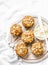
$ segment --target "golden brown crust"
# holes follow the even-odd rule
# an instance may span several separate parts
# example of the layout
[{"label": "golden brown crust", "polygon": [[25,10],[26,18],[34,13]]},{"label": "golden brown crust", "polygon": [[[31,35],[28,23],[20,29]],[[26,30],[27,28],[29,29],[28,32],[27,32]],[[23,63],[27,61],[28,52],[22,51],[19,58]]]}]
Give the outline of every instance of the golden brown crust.
[{"label": "golden brown crust", "polygon": [[22,34],[21,39],[26,43],[31,43],[33,41],[34,37],[34,35],[32,31],[26,30],[28,31],[26,31],[23,33]]},{"label": "golden brown crust", "polygon": [[32,44],[31,49],[32,53],[37,56],[41,55],[41,53],[42,55],[44,50],[42,44],[43,43],[38,42],[34,42],[36,43]]},{"label": "golden brown crust", "polygon": [[19,43],[16,47],[16,52],[18,56],[23,57],[27,54],[28,50],[25,44],[21,43]]},{"label": "golden brown crust", "polygon": [[34,22],[34,18],[30,16],[26,16],[22,19],[22,23],[25,27],[29,28],[29,27],[33,26]]},{"label": "golden brown crust", "polygon": [[17,24],[13,24],[10,29],[10,33],[14,36],[17,36],[21,34],[22,32],[22,27],[21,26]]}]

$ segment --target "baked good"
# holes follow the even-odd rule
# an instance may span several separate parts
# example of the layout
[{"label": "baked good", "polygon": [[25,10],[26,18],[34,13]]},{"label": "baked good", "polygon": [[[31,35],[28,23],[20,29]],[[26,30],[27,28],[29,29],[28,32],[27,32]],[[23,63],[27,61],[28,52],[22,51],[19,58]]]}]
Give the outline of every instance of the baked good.
[{"label": "baked good", "polygon": [[28,30],[23,33],[22,34],[21,39],[26,43],[31,43],[33,41],[34,37],[34,33],[31,31]]},{"label": "baked good", "polygon": [[28,51],[27,46],[25,44],[21,43],[17,44],[16,48],[16,52],[18,56],[22,57],[26,56],[26,55]]},{"label": "baked good", "polygon": [[22,27],[18,24],[13,24],[10,29],[10,32],[13,36],[17,36],[21,34],[22,32]]},{"label": "baked good", "polygon": [[25,16],[22,20],[22,24],[27,28],[28,28],[32,26],[33,26],[34,22],[34,18],[31,16]]},{"label": "baked good", "polygon": [[34,42],[36,43],[32,44],[31,49],[32,53],[36,56],[38,56],[42,54],[43,54],[43,52],[44,50],[41,42]]}]

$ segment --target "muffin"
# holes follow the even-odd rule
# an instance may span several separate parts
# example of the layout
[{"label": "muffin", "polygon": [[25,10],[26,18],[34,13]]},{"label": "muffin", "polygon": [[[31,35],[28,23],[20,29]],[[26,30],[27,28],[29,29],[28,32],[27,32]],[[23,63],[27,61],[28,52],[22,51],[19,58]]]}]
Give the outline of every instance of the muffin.
[{"label": "muffin", "polygon": [[20,43],[16,46],[16,50],[15,50],[17,55],[21,57],[27,56],[26,55],[28,51],[28,50],[25,44],[21,43]]},{"label": "muffin", "polygon": [[31,43],[33,41],[34,37],[34,33],[31,31],[28,30],[24,32],[24,34],[23,32],[21,37],[22,41],[24,41],[26,43]]},{"label": "muffin", "polygon": [[30,16],[25,16],[22,20],[22,24],[27,28],[31,27],[32,25],[33,27],[34,22],[34,18]]},{"label": "muffin", "polygon": [[17,36],[21,34],[22,32],[22,27],[18,24],[13,24],[10,29],[10,32],[13,36]]},{"label": "muffin", "polygon": [[44,50],[42,44],[43,43],[38,42],[34,42],[36,43],[32,44],[31,49],[32,53],[36,56],[42,55]]}]

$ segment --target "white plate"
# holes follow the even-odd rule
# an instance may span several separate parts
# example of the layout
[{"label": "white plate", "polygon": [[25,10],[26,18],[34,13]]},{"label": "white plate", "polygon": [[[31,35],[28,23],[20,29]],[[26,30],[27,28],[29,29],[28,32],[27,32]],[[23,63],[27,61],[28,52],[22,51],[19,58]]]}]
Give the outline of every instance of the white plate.
[{"label": "white plate", "polygon": [[[41,61],[46,58],[47,58],[48,54],[46,47],[46,44],[44,47],[45,51],[42,56],[41,56],[37,58],[32,54],[30,53],[32,52],[29,52],[29,56],[25,58],[22,58],[23,61],[28,62],[32,62],[33,63]],[[35,27],[37,23],[37,16],[36,16],[31,13],[21,13],[23,14],[18,14],[17,16],[17,20],[15,21],[18,21],[13,23],[17,23],[21,25],[24,32],[26,30],[24,26],[22,25],[21,20],[25,15],[29,15],[34,17],[35,23],[33,27],[33,28],[30,28],[31,30]],[[20,39],[18,38],[13,38],[13,35],[12,37],[10,33],[9,32],[8,42],[10,43],[8,43],[10,47],[14,50],[15,50],[15,45],[17,45],[18,41],[16,41]],[[42,17],[42,20],[48,24],[47,20],[46,19]],[[33,31],[34,31],[34,30],[33,29]],[[19,40],[19,42],[20,42],[20,41]],[[43,42],[43,44],[44,44],[44,43]]]}]

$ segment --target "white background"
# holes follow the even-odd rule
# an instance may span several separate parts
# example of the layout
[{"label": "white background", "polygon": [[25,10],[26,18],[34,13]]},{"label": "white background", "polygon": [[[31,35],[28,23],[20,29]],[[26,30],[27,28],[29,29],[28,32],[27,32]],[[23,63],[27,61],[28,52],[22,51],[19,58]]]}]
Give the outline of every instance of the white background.
[{"label": "white background", "polygon": [[[15,16],[17,13],[21,13],[23,11],[25,12],[25,11],[31,12],[31,13],[35,14],[35,15],[39,13],[42,16],[48,20],[48,0],[0,0],[0,30],[2,30],[3,32],[5,31],[6,32],[8,31],[8,28],[10,24],[11,23],[16,20]],[[43,61],[35,64],[27,64],[27,63],[23,63],[23,65],[25,65],[26,64],[26,65],[42,65],[43,64],[43,65],[48,65],[48,58]],[[16,63],[11,63],[11,65],[16,65]],[[0,62],[1,62],[1,59],[0,59]],[[2,65],[1,63],[0,65]],[[5,62],[6,63],[6,62]],[[4,64],[3,64],[4,65]],[[6,64],[5,65],[6,65]]]}]

